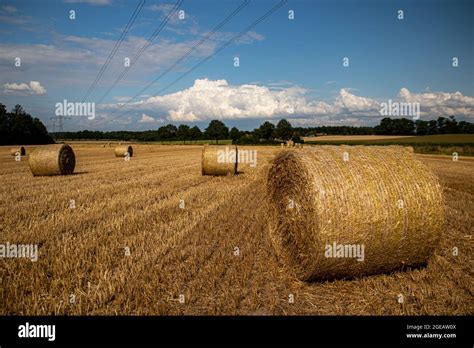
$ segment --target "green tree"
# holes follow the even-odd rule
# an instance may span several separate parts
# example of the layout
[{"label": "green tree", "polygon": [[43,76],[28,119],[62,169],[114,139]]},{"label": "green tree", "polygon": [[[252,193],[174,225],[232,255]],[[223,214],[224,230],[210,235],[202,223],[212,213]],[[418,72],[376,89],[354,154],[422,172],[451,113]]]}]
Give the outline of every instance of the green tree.
[{"label": "green tree", "polygon": [[12,110],[12,114],[19,115],[24,115],[25,113],[25,112],[21,105],[17,104]]},{"label": "green tree", "polygon": [[271,123],[267,121],[263,123],[256,131],[257,136],[261,139],[269,140],[274,138],[275,132],[275,126]]},{"label": "green tree", "polygon": [[160,127],[158,130],[158,134],[159,138],[161,141],[166,140],[171,140],[176,138],[177,131],[177,127],[171,124],[168,124],[168,125]]},{"label": "green tree", "polygon": [[235,127],[232,127],[230,131],[229,135],[232,140],[233,143],[236,143],[241,136],[241,132]]},{"label": "green tree", "polygon": [[394,119],[393,122],[394,127],[393,132],[392,134],[397,135],[411,135],[414,133],[415,127],[414,121],[409,119],[403,118],[399,119]]},{"label": "green tree", "polygon": [[459,133],[464,134],[474,134],[474,124],[469,122],[464,121],[460,121],[458,125],[459,131]]},{"label": "green tree", "polygon": [[387,117],[381,120],[379,125],[375,127],[375,133],[381,135],[392,135],[394,130],[393,120],[391,118],[387,118]]},{"label": "green tree", "polygon": [[293,133],[293,129],[291,125],[286,119],[281,119],[278,123],[275,129],[275,137],[282,140],[286,140],[285,141],[290,139]]},{"label": "green tree", "polygon": [[446,123],[447,119],[444,117],[438,117],[437,121],[437,125],[438,131],[440,134],[447,134],[447,130]]},{"label": "green tree", "polygon": [[9,137],[9,132],[10,126],[9,117],[6,110],[6,106],[5,105],[0,103],[0,143],[4,144],[8,144],[11,143],[7,140]]},{"label": "green tree", "polygon": [[170,136],[170,139],[175,139],[177,136],[177,128],[176,126],[172,124],[169,124],[165,127],[167,127],[168,132]]},{"label": "green tree", "polygon": [[177,137],[181,140],[183,140],[184,145],[186,141],[186,140],[190,138],[190,127],[187,125],[179,125],[178,129],[177,130]]},{"label": "green tree", "polygon": [[426,121],[421,120],[417,120],[415,121],[416,133],[418,135],[427,135],[429,131],[428,124],[428,122]]},{"label": "green tree", "polygon": [[9,114],[7,111],[5,105],[0,103],[0,144],[47,144],[55,142],[48,133],[46,128],[38,118],[34,118],[25,112],[21,105],[16,105]]},{"label": "green tree", "polygon": [[202,132],[199,128],[198,126],[195,126],[191,128],[189,132],[190,134],[190,139],[194,141],[201,138],[202,136]]},{"label": "green tree", "polygon": [[209,124],[205,131],[205,136],[206,138],[215,140],[217,145],[219,139],[226,139],[229,135],[229,131],[228,129],[222,121],[218,120],[212,120]]},{"label": "green tree", "polygon": [[459,133],[458,123],[454,116],[450,116],[445,122],[445,130],[447,134],[455,134]]},{"label": "green tree", "polygon": [[438,128],[438,124],[436,120],[431,120],[429,121],[428,122],[428,134],[431,135],[438,134],[439,132]]}]

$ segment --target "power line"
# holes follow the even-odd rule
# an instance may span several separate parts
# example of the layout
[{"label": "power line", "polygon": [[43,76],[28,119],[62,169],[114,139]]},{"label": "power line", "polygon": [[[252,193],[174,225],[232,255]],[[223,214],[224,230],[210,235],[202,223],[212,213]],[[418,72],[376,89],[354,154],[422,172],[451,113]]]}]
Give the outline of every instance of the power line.
[{"label": "power line", "polygon": [[250,0],[244,0],[239,6],[222,21],[217,25],[214,28],[201,38],[201,40],[196,43],[191,47],[174,63],[150,83],[142,89],[136,94],[132,97],[126,101],[125,105],[140,95],[158,81],[169,72],[172,70],[180,63],[191,54],[194,50],[200,46],[217,32],[234,17],[244,8],[250,3]]},{"label": "power line", "polygon": [[262,16],[260,17],[246,28],[238,34],[228,41],[212,54],[205,58],[204,59],[182,75],[166,86],[158,91],[154,96],[156,96],[166,90],[196,69],[203,64],[213,57],[228,46],[244,35],[254,27],[264,20],[274,12],[277,10],[287,2],[287,0],[281,0],[280,2]]},{"label": "power line", "polygon": [[135,21],[146,2],[145,0],[140,0],[121,34],[120,38],[116,42],[112,50],[109,54],[101,68],[98,73],[95,79],[89,87],[87,91],[82,100],[83,103],[87,97],[88,97],[99,81],[102,77],[105,71],[118,50]]},{"label": "power line", "polygon": [[[178,0],[166,17],[162,20],[160,24],[154,31],[150,36],[146,42],[135,55],[131,61],[131,65],[125,68],[122,72],[114,82],[108,89],[104,95],[96,102],[98,104],[102,102],[111,91],[123,78],[128,71],[136,62],[143,53],[149,46],[152,42],[158,35],[169,21],[172,15],[174,15],[182,4],[184,0]],[[78,124],[80,121],[79,119],[78,121],[68,126],[72,127]]]},{"label": "power line", "polygon": [[[285,4],[288,0],[282,0],[274,6],[263,15],[257,19],[249,25],[243,30],[234,36],[229,40],[221,46],[214,52],[206,57],[186,72],[166,86],[158,91],[154,96],[157,96],[172,86],[186,76],[195,70],[210,59],[223,50],[231,44],[240,38],[257,25],[268,17]],[[128,104],[145,90],[149,88],[155,81],[153,82],[143,89],[140,92],[123,104],[117,109],[112,112],[109,116],[112,115],[120,110]],[[92,126],[99,126],[119,118],[124,114],[120,114],[116,117],[111,119],[104,122],[99,122]]]},{"label": "power line", "polygon": [[177,11],[182,4],[184,0],[178,0],[173,8],[164,19],[156,30],[155,30],[147,41],[136,54],[131,61],[130,66],[126,67],[123,71],[106,92],[96,103],[99,104],[106,98],[111,91],[123,78],[126,74],[133,66],[138,60],[145,50],[150,46],[152,42],[164,28],[170,19]]}]

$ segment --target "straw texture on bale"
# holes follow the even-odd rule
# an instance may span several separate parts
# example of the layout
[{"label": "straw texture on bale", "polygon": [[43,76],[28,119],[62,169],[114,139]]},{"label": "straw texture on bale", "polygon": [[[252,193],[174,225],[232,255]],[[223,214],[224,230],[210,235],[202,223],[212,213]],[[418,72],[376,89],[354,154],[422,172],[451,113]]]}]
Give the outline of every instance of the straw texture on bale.
[{"label": "straw texture on bale", "polygon": [[12,148],[11,147],[10,152],[12,156],[16,156],[18,152],[21,156],[25,156],[26,154],[26,152],[25,147],[21,146],[19,147]]},{"label": "straw texture on bale", "polygon": [[134,156],[133,155],[133,150],[132,146],[128,145],[123,145],[115,147],[115,156],[118,157],[125,157],[127,152],[128,152],[130,157]]},{"label": "straw texture on bale", "polygon": [[29,160],[29,164],[31,171],[34,176],[63,175],[71,174],[74,172],[75,164],[75,155],[71,147],[66,144],[54,144],[52,145],[42,146],[35,149],[30,155]]},{"label": "straw texture on bale", "polygon": [[[444,222],[442,191],[437,179],[414,155],[409,149],[395,146],[319,146],[297,151],[281,151],[275,157],[269,170],[267,186],[270,211],[270,237],[278,255],[296,277],[303,280],[319,280],[361,276],[392,271],[406,267],[425,264],[437,245]],[[357,251],[364,250],[362,260],[349,252]],[[340,253],[342,247],[347,250]]]},{"label": "straw texture on bale", "polygon": [[238,150],[236,146],[214,146],[204,145],[202,152],[202,175],[233,175],[237,174],[238,160]]}]

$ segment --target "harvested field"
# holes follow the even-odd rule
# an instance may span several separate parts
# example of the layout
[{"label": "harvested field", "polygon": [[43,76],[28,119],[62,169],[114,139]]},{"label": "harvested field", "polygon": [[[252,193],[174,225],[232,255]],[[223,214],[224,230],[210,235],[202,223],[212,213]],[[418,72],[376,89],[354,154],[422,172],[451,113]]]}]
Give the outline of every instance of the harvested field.
[{"label": "harvested field", "polygon": [[[268,234],[268,210],[266,204],[266,175],[270,160],[279,147],[257,147],[258,161],[257,167],[242,166],[243,173],[234,177],[201,176],[201,146],[133,145],[136,155],[128,161],[114,157],[114,147],[75,143],[76,167],[74,176],[32,177],[26,157],[15,163],[8,147],[0,147],[0,243],[39,244],[38,261],[8,258],[0,260],[0,314],[35,315],[137,314],[150,315],[184,314],[221,315],[307,315],[371,315],[474,314],[472,254],[474,250],[472,240],[474,213],[474,160],[461,158],[455,163],[450,157],[415,155],[437,174],[443,187],[447,223],[436,251],[426,267],[355,279],[306,283],[291,277],[277,259]],[[459,255],[452,255],[456,246]]]},{"label": "harvested field", "polygon": [[324,136],[308,137],[303,137],[304,141],[316,142],[321,141],[319,142],[332,141],[356,141],[361,140],[359,141],[382,140],[397,140],[405,138],[411,138],[414,136],[408,136],[376,135],[322,135]]}]

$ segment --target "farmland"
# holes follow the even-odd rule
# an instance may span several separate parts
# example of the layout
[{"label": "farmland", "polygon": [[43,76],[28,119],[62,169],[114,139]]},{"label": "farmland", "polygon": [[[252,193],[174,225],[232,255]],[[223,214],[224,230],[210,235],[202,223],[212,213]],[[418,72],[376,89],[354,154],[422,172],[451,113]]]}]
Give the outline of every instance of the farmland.
[{"label": "farmland", "polygon": [[[372,315],[473,314],[473,272],[470,261],[473,250],[472,236],[474,216],[474,160],[462,157],[456,162],[449,156],[416,155],[440,177],[444,192],[447,223],[439,245],[426,267],[357,279],[307,283],[292,278],[278,260],[268,237],[265,180],[269,161],[278,149],[274,147],[256,147],[258,158],[257,167],[243,166],[241,174],[235,177],[205,177],[201,175],[201,146],[133,145],[135,154],[130,161],[114,157],[113,147],[90,143],[72,143],[77,163],[75,175],[55,177],[31,177],[27,157],[16,163],[11,155],[9,147],[0,147],[0,242],[38,244],[39,254],[37,263],[26,259],[0,259],[0,314],[35,315],[69,314],[142,315],[277,315]],[[400,294],[405,300],[399,303]]]},{"label": "farmland", "polygon": [[[174,140],[142,142],[140,143],[143,144],[168,145],[194,145],[215,144],[216,142],[215,140],[207,139],[201,139],[199,140]],[[112,145],[116,145],[119,143],[131,143],[128,141],[106,140],[84,140],[80,141],[76,140],[58,139],[58,141],[65,142],[72,144],[78,143],[79,144],[91,144],[108,145],[106,146]],[[218,145],[232,144],[232,139],[218,139]]]},{"label": "farmland", "polygon": [[412,146],[417,153],[451,155],[454,153],[464,156],[474,156],[474,135],[470,134],[443,134],[441,135],[415,136],[325,136],[306,138],[305,142],[309,144],[330,145],[339,145],[343,144],[350,145],[397,145]]},{"label": "farmland", "polygon": [[397,136],[375,135],[322,135],[324,136],[310,137],[303,137],[304,142],[329,142],[360,141],[388,140],[398,141],[399,139],[408,138],[413,138],[413,136]]},{"label": "farmland", "polygon": [[391,144],[404,144],[408,145],[425,144],[449,145],[454,144],[474,144],[474,134],[444,134],[442,135],[412,136],[389,136],[379,135],[381,136],[373,135],[361,136],[357,135],[347,136],[324,136],[305,138],[305,141],[310,143],[314,142],[323,143],[341,144],[339,143],[358,145],[367,145],[372,144],[376,145]]}]

